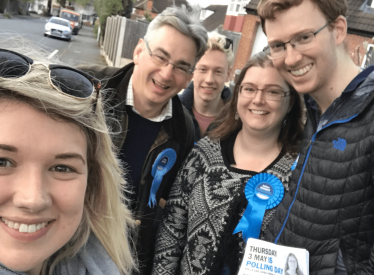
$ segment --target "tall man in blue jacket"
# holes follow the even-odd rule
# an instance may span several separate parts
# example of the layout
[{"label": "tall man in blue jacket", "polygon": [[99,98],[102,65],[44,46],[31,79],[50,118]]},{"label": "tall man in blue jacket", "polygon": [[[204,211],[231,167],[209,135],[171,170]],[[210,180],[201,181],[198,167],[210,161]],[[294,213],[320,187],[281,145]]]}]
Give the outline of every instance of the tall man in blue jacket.
[{"label": "tall man in blue jacket", "polygon": [[194,73],[193,80],[180,96],[181,103],[187,108],[192,118],[195,128],[195,142],[203,137],[210,123],[217,117],[225,103],[227,103],[231,97],[232,93],[229,87],[225,86],[225,82],[229,80],[230,73],[232,69],[234,59],[233,46],[233,41],[216,32],[212,32],[208,34],[207,50],[203,56],[196,65]]},{"label": "tall man in blue jacket", "polygon": [[152,266],[155,238],[160,218],[172,184],[179,168],[192,147],[194,140],[194,127],[188,112],[182,105],[177,95],[179,91],[187,87],[191,80],[196,63],[206,51],[207,33],[204,27],[199,23],[198,18],[187,12],[186,8],[168,7],[149,24],[145,38],[140,40],[134,51],[133,62],[121,69],[90,67],[79,67],[101,78],[110,78],[105,88],[111,88],[115,91],[110,104],[113,108],[113,113],[120,123],[111,126],[114,132],[120,132],[113,136],[113,142],[120,151],[120,157],[126,165],[128,183],[134,193],[130,197],[132,210],[134,214],[138,230],[135,239],[141,274],[150,274]]},{"label": "tall man in blue jacket", "polygon": [[308,115],[299,157],[292,178],[289,191],[278,208],[276,216],[267,236],[268,240],[283,245],[306,248],[310,254],[310,274],[374,274],[374,91],[374,66],[361,71],[353,62],[346,48],[347,22],[344,16],[347,10],[346,0],[262,0],[257,8],[269,44],[264,50],[273,61],[274,65],[285,78],[297,91],[305,96]]}]

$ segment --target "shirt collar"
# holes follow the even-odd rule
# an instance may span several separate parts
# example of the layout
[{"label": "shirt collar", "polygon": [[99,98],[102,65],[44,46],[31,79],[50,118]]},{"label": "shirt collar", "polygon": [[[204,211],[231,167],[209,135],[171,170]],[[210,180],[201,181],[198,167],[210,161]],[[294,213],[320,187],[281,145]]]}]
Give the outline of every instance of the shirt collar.
[{"label": "shirt collar", "polygon": [[[160,115],[157,116],[153,118],[146,118],[149,120],[155,122],[159,122],[172,118],[172,99],[170,98],[167,104],[163,108]],[[134,105],[134,96],[132,82],[132,75],[131,77],[128,86],[127,90],[126,101],[126,105],[131,106],[133,111],[134,112],[140,115],[140,114],[136,109]]]}]

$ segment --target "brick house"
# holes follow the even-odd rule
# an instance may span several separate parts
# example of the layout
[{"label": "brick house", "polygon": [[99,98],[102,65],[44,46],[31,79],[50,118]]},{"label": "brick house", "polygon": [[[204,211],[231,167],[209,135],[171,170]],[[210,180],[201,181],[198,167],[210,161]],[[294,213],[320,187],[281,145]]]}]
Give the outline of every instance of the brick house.
[{"label": "brick house", "polygon": [[[367,59],[366,57],[366,53],[373,54],[374,43],[372,39],[374,35],[374,0],[347,0],[348,6],[348,10],[346,15],[348,23],[348,35],[346,39],[349,53],[350,53],[355,64],[362,66]],[[257,6],[260,0],[251,0],[245,7],[247,14],[234,19],[227,17],[223,29],[240,31],[242,34],[234,66],[234,69],[241,69],[252,55],[262,50],[267,44],[267,40],[265,35],[262,30],[259,18],[257,14]]]}]

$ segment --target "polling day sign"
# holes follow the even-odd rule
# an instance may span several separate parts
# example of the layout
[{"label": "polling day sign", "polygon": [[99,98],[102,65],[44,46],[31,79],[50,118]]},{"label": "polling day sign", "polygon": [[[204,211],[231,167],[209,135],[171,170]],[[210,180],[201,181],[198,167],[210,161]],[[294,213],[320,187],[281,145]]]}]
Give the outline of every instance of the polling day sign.
[{"label": "polling day sign", "polygon": [[238,275],[258,275],[262,274],[273,275],[286,275],[290,274],[309,275],[309,252],[304,249],[283,246],[251,238],[247,241],[245,253]]}]

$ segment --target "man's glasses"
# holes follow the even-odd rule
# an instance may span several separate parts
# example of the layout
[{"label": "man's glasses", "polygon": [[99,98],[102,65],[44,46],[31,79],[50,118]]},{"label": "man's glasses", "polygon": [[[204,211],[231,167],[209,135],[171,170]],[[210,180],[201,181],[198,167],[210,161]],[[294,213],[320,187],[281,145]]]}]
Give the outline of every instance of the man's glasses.
[{"label": "man's glasses", "polygon": [[178,74],[184,76],[188,75],[193,73],[194,69],[190,69],[192,68],[188,65],[180,64],[175,64],[171,63],[167,57],[163,55],[156,53],[152,53],[150,49],[147,41],[145,41],[146,47],[150,56],[152,60],[156,65],[164,67],[169,65],[169,64],[173,65],[173,71]]},{"label": "man's glasses", "polygon": [[269,88],[259,89],[255,87],[252,85],[246,84],[244,84],[240,86],[239,91],[242,96],[248,98],[254,98],[258,91],[262,91],[264,98],[268,100],[276,101],[280,101],[282,97],[286,97],[290,95],[290,91],[285,91],[275,88]]},{"label": "man's glasses", "polygon": [[284,43],[282,42],[277,42],[271,43],[262,50],[267,54],[267,56],[271,59],[276,59],[285,56],[286,52],[286,44],[290,43],[294,49],[300,52],[307,50],[313,47],[316,36],[316,35],[331,23],[331,21],[328,21],[323,27],[319,29],[315,32],[308,32],[300,34],[294,37],[289,41]]},{"label": "man's glasses", "polygon": [[99,95],[99,91],[101,87],[101,84],[99,80],[79,70],[67,66],[59,65],[48,65],[41,63],[35,62],[30,58],[19,53],[4,49],[0,49],[0,78],[18,78],[24,76],[29,73],[32,65],[37,64],[44,65],[49,71],[49,81],[52,87],[58,91],[66,95],[80,100],[90,98],[96,90],[96,99],[94,103],[94,109],[96,109],[96,105]]}]

